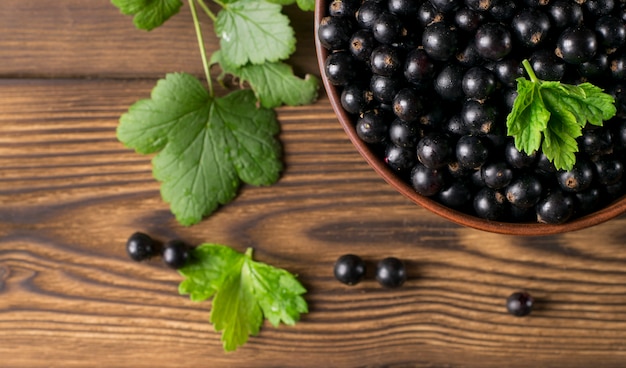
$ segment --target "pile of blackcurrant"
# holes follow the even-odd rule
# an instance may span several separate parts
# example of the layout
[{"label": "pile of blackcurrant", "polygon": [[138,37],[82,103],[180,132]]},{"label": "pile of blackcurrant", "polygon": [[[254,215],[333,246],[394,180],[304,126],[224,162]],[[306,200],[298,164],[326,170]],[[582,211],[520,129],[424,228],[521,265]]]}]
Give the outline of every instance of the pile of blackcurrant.
[{"label": "pile of blackcurrant", "polygon": [[188,261],[189,257],[190,247],[185,243],[177,239],[168,240],[165,244],[162,244],[143,232],[134,232],[128,239],[126,245],[126,250],[129,257],[133,260],[139,262],[145,261],[160,255],[164,263],[168,266],[174,269],[182,268]]},{"label": "pile of blackcurrant", "polygon": [[[527,222],[560,223],[593,212],[615,200],[624,193],[624,170],[626,151],[626,0],[329,0],[317,31],[318,41],[328,51],[323,68],[326,79],[337,89],[342,107],[352,118],[356,133],[388,166],[419,193],[447,206],[485,219],[509,222]],[[520,63],[527,59],[538,78],[572,84],[590,82],[615,97],[617,115],[601,127],[587,126],[579,139],[576,163],[572,171],[557,170],[541,151],[528,153],[518,151],[506,131],[506,118],[516,97],[516,78],[527,76]]]}]

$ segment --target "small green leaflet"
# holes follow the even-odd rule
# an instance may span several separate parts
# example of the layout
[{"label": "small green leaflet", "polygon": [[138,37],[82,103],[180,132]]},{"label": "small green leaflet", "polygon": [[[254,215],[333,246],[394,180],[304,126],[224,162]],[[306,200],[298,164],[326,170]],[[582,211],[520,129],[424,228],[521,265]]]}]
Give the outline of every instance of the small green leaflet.
[{"label": "small green leaflet", "polygon": [[291,106],[310,104],[316,100],[318,93],[319,83],[319,79],[312,75],[306,75],[303,79],[296,77],[293,73],[293,69],[287,64],[281,62],[277,62],[260,64],[250,64],[240,67],[233,66],[232,64],[224,59],[222,53],[218,51],[212,55],[211,64],[219,64],[224,73],[231,74],[239,78],[241,82],[248,82],[250,86],[257,96],[263,107],[268,108],[273,108],[278,107],[284,104]]},{"label": "small green leaflet", "polygon": [[215,31],[220,40],[220,47],[226,58],[236,66],[242,66],[248,63],[259,64],[266,62],[273,62],[286,59],[295,51],[296,39],[288,17],[281,13],[282,5],[270,3],[264,0],[239,0],[225,3],[223,8],[218,14],[215,24]]},{"label": "small green leaflet", "polygon": [[281,322],[292,326],[299,320],[301,313],[308,313],[308,306],[302,295],[307,291],[293,275],[287,271],[252,260],[252,248],[248,249],[244,255],[227,246],[216,244],[203,244],[192,250],[189,264],[178,271],[185,279],[179,284],[179,294],[188,295],[192,301],[200,302],[213,297],[210,320],[216,330],[223,332],[221,337],[225,351],[233,351],[246,342],[250,335],[257,335],[265,318],[276,328]]},{"label": "small green leaflet", "polygon": [[241,181],[254,185],[270,185],[278,180],[282,167],[280,159],[280,144],[275,137],[279,131],[279,125],[272,110],[256,107],[256,98],[251,90],[235,91],[224,97],[213,98],[195,77],[184,73],[173,73],[160,80],[152,92],[150,99],[141,100],[132,105],[127,113],[122,115],[117,130],[117,138],[127,146],[143,154],[159,152],[152,160],[154,177],[161,182],[161,194],[180,223],[187,226],[197,223],[205,216],[213,212],[219,205],[229,203],[236,195]]},{"label": "small green leaflet", "polygon": [[182,5],[181,0],[110,0],[114,5],[119,8],[122,13],[126,15],[134,15],[133,22],[137,28],[149,31],[160,26],[172,16],[178,13]]},{"label": "small green leaflet", "polygon": [[600,88],[589,83],[585,83],[575,86],[552,81],[542,81],[537,78],[528,61],[524,60],[523,65],[531,79],[518,78],[517,95],[511,111],[507,117],[507,135],[514,137],[515,145],[518,150],[530,153],[541,149],[548,159],[553,162],[557,169],[569,170],[574,166],[578,149],[576,138],[582,135],[582,128],[588,123],[602,127],[604,121],[611,119],[616,113],[613,96],[603,92]]},{"label": "small green leaflet", "polygon": [[279,4],[284,6],[289,5],[296,3],[301,10],[306,11],[313,11],[315,7],[315,0],[268,0],[269,2]]}]

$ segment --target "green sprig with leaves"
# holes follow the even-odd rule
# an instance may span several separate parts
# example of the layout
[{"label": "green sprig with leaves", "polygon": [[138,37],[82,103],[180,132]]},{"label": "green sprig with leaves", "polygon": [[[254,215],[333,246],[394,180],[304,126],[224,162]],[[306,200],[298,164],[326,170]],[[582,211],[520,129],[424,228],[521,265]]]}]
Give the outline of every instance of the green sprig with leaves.
[{"label": "green sprig with leaves", "polygon": [[[296,39],[288,17],[281,13],[283,6],[294,4],[307,11],[314,9],[314,0],[211,0],[221,9],[215,14],[204,0],[187,0],[197,38],[207,85],[203,85],[202,81],[187,73],[170,73],[156,83],[149,99],[137,100],[121,118],[117,131],[117,138],[126,146],[142,154],[155,154],[152,160],[154,178],[161,182],[161,194],[180,223],[187,226],[197,223],[223,205],[234,199],[242,182],[258,186],[271,185],[277,181],[282,170],[281,146],[276,137],[280,129],[273,109],[283,105],[305,105],[316,101],[319,85],[319,79],[311,74],[302,78],[295,76],[292,69],[285,61],[295,51]],[[132,15],[135,26],[140,29],[150,31],[160,26],[179,12],[183,4],[180,0],[111,0],[123,14]],[[231,74],[241,81],[241,88],[222,96],[215,95],[210,70],[212,65],[218,65],[224,74]],[[209,57],[205,49],[198,8],[214,23],[215,34],[219,38],[220,48]]]},{"label": "green sprig with leaves", "polygon": [[515,146],[519,150],[530,154],[541,149],[548,159],[560,170],[571,170],[575,163],[578,146],[576,139],[582,135],[582,130],[587,123],[597,126],[602,126],[604,121],[611,119],[616,113],[614,98],[589,82],[576,85],[565,84],[557,81],[543,81],[537,78],[528,60],[524,60],[522,63],[530,79],[517,78],[517,96],[511,111],[507,117],[507,133],[514,138]]},{"label": "green sprig with leaves", "polygon": [[179,285],[180,295],[188,295],[192,301],[201,302],[213,297],[210,320],[216,330],[222,333],[221,339],[225,351],[233,351],[247,342],[249,336],[258,334],[265,318],[276,328],[279,324],[293,325],[299,320],[301,313],[308,313],[308,306],[302,295],[307,291],[293,275],[287,271],[252,259],[252,247],[242,254],[227,246],[207,243],[192,249],[189,263],[178,271],[185,278]]}]

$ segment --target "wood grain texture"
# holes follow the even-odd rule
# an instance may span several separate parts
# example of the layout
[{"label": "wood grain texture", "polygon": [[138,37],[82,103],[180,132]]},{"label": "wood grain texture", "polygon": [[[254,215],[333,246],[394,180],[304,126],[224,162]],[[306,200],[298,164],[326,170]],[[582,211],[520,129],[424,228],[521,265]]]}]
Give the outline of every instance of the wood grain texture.
[{"label": "wood grain texture", "polygon": [[[89,5],[75,0],[39,1],[4,0],[0,8],[0,74],[5,78],[0,80],[0,367],[344,367],[622,367],[626,356],[626,216],[589,229],[557,236],[526,238],[491,234],[454,225],[414,205],[394,191],[367,166],[349,142],[324,96],[313,106],[278,109],[286,170],[276,186],[259,188],[244,186],[237,199],[198,225],[185,228],[177,224],[159,195],[159,186],[151,176],[150,157],[137,155],[123,147],[114,137],[118,118],[134,100],[147,97],[156,77],[178,68],[201,74],[200,64],[185,59],[194,52],[195,40],[184,19],[173,19],[168,31],[186,41],[173,47],[162,34],[138,35],[106,0],[92,0]],[[211,303],[193,303],[176,293],[180,277],[157,261],[139,264],[129,261],[124,250],[125,238],[138,229],[163,240],[179,238],[196,245],[207,241],[228,244],[240,250],[254,246],[256,259],[296,272],[308,290],[309,312],[296,327],[273,328],[268,325],[236,353],[223,354],[218,336],[207,321]],[[398,290],[381,289],[371,276],[376,261],[391,255],[407,261],[410,279]],[[334,259],[345,253],[359,254],[368,262],[368,279],[355,287],[342,286],[332,278]],[[537,308],[529,318],[515,318],[505,313],[504,300],[511,293],[524,288],[537,298]],[[298,70],[315,72],[315,60],[304,57],[296,60]],[[130,55],[116,49],[119,42],[126,41]],[[309,14],[301,16],[298,27],[305,28]],[[312,42],[312,33],[305,30],[302,42]],[[184,56],[166,50],[180,46]],[[83,55],[81,49],[90,43],[93,49]]]}]

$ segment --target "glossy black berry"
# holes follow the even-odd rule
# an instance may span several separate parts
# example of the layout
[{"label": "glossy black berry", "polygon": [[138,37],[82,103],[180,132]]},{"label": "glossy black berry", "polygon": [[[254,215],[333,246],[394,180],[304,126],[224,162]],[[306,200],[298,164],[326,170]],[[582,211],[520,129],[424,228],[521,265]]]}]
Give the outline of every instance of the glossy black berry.
[{"label": "glossy black berry", "polygon": [[582,23],[583,19],[583,12],[581,6],[574,1],[568,0],[553,0],[548,7],[547,11],[551,19],[553,25],[557,28],[565,28],[571,26],[576,26]]},{"label": "glossy black berry", "polygon": [[371,29],[375,39],[379,42],[385,44],[390,44],[398,40],[402,34],[402,32],[406,32],[406,30],[403,30],[402,24],[399,18],[395,15],[391,13],[385,12],[376,18],[372,24]]},{"label": "glossy black berry", "polygon": [[477,216],[486,219],[495,221],[503,219],[506,214],[507,206],[505,196],[499,191],[486,187],[484,187],[475,194],[473,201],[473,207]]},{"label": "glossy black berry", "polygon": [[361,4],[361,1],[357,0],[332,0],[329,6],[329,14],[334,17],[348,17],[353,18],[356,12]]},{"label": "glossy black berry", "polygon": [[409,148],[410,147],[415,147],[419,139],[420,131],[416,123],[410,123],[403,121],[399,119],[395,119],[390,125],[389,130],[389,140],[397,146]]},{"label": "glossy black berry", "polygon": [[493,105],[489,103],[484,103],[474,100],[466,100],[462,105],[460,114],[462,118],[467,131],[474,134],[486,134],[492,132],[496,123],[497,112]]},{"label": "glossy black berry", "polygon": [[485,17],[481,12],[476,11],[469,8],[462,8],[455,12],[454,20],[458,28],[464,31],[471,32],[475,31],[483,22]]},{"label": "glossy black berry", "polygon": [[598,42],[603,46],[610,49],[618,48],[624,45],[626,41],[626,26],[622,20],[612,16],[604,16],[597,20],[595,24],[595,31],[598,37]]},{"label": "glossy black berry", "polygon": [[556,190],[551,192],[536,205],[536,210],[537,220],[539,223],[556,224],[560,224],[566,222],[571,217],[574,212],[574,200],[571,196],[566,194],[559,190]]},{"label": "glossy black berry", "polygon": [[580,157],[579,157],[571,170],[560,170],[557,174],[557,181],[562,189],[567,192],[578,192],[586,190],[592,183],[594,176],[594,171],[593,167],[589,161]]},{"label": "glossy black berry", "polygon": [[543,188],[540,180],[536,176],[529,174],[524,174],[515,179],[506,187],[505,191],[506,199],[515,206],[523,208],[530,208],[537,204],[541,198]]},{"label": "glossy black berry", "polygon": [[440,61],[445,61],[454,56],[457,50],[458,45],[457,33],[456,29],[445,22],[436,22],[425,27],[422,36],[422,42],[423,48],[432,59]]},{"label": "glossy black berry", "polygon": [[585,10],[587,10],[592,16],[596,17],[600,17],[608,14],[614,9],[615,5],[615,0],[586,0],[584,3]]},{"label": "glossy black berry", "polygon": [[322,19],[318,27],[318,38],[321,44],[328,50],[338,50],[343,48],[347,45],[353,30],[351,20],[338,17],[327,16]]},{"label": "glossy black berry", "polygon": [[496,1],[497,0],[465,0],[465,4],[471,9],[478,11],[484,12],[489,10]]},{"label": "glossy black berry", "polygon": [[373,96],[377,101],[385,103],[392,103],[393,99],[403,86],[402,82],[399,79],[375,74],[371,77],[370,82],[370,90]]},{"label": "glossy black berry", "polygon": [[443,133],[431,133],[420,139],[416,148],[418,160],[425,166],[432,169],[441,168],[448,165],[454,158],[453,142],[448,135]]},{"label": "glossy black berry", "polygon": [[412,88],[403,88],[393,97],[392,105],[393,113],[400,119],[407,122],[412,122],[418,119],[423,111],[424,110],[421,96]]},{"label": "glossy black berry", "polygon": [[480,99],[484,99],[490,96],[496,90],[496,76],[490,71],[483,67],[472,67],[465,72],[462,82],[462,88],[467,98]]},{"label": "glossy black berry", "polygon": [[506,308],[509,313],[515,316],[522,317],[530,314],[533,308],[534,300],[528,293],[524,292],[515,292],[508,297],[506,301]]},{"label": "glossy black berry", "polygon": [[513,178],[513,172],[509,166],[505,162],[501,161],[489,163],[484,164],[481,168],[481,173],[483,181],[485,185],[493,189],[501,189],[505,187],[510,183]]},{"label": "glossy black berry", "polygon": [[352,81],[357,75],[357,71],[354,66],[355,60],[349,52],[345,51],[338,51],[328,55],[325,60],[324,70],[329,82],[334,85],[346,85]]},{"label": "glossy black berry", "polygon": [[492,22],[481,25],[476,32],[474,40],[477,52],[485,59],[497,61],[508,55],[511,51],[513,46],[511,34],[507,28],[501,24]]},{"label": "glossy black berry", "polygon": [[372,109],[374,110],[369,110],[362,113],[357,120],[355,128],[357,134],[360,139],[367,143],[376,144],[384,142],[387,138],[388,124],[385,114],[379,109]]},{"label": "glossy black berry", "polygon": [[407,54],[406,57],[403,70],[404,76],[408,82],[421,85],[432,80],[436,71],[435,64],[432,59],[430,59],[426,52],[422,49],[414,49]]},{"label": "glossy black berry", "polygon": [[517,79],[523,76],[523,69],[519,61],[513,58],[505,58],[505,59],[495,62],[491,64],[487,64],[487,66],[497,78],[499,82],[509,87],[517,87]]},{"label": "glossy black berry", "polygon": [[532,166],[537,160],[537,151],[532,152],[531,154],[521,151],[516,148],[513,140],[509,140],[505,147],[504,155],[505,159],[510,166],[517,169],[528,168]]},{"label": "glossy black berry", "polygon": [[426,26],[434,22],[438,22],[444,20],[444,15],[439,11],[428,1],[424,1],[418,9],[417,14],[417,19],[422,26]]},{"label": "glossy black berry", "polygon": [[511,26],[516,39],[522,44],[527,47],[536,47],[542,43],[548,36],[551,26],[549,17],[543,12],[532,8],[530,9],[526,9],[518,13],[512,20]]},{"label": "glossy black berry", "polygon": [[359,60],[369,62],[372,53],[374,48],[378,46],[378,42],[375,39],[371,30],[364,29],[360,29],[353,33],[349,41],[348,46],[349,50],[354,57]]},{"label": "glossy black berry", "polygon": [[473,198],[471,185],[467,181],[456,180],[458,181],[453,181],[450,185],[442,189],[436,196],[436,200],[445,205],[449,207],[458,209],[466,206]]},{"label": "glossy black berry", "polygon": [[465,71],[464,67],[454,64],[449,64],[440,71],[437,75],[434,82],[434,88],[441,98],[445,100],[458,100],[464,97],[462,86],[462,82]]},{"label": "glossy black berry", "polygon": [[140,232],[136,232],[129,237],[126,244],[126,250],[128,255],[132,260],[137,261],[143,261],[148,259],[156,255],[158,251],[157,245],[149,235]]},{"label": "glossy black berry", "polygon": [[371,31],[373,25],[376,20],[385,10],[384,3],[376,1],[364,1],[357,11],[356,14],[356,19],[359,26],[364,29],[370,29]]},{"label": "glossy black berry", "polygon": [[464,48],[460,49],[455,56],[456,60],[462,65],[466,67],[470,68],[477,65],[480,65],[483,61],[482,57],[477,52],[475,44],[470,42],[466,44]]},{"label": "glossy black berry", "polygon": [[426,196],[432,196],[442,190],[446,183],[445,176],[445,170],[441,169],[434,169],[428,168],[420,163],[418,163],[413,168],[411,172],[411,183],[415,191],[419,194]]},{"label": "glossy black berry", "polygon": [[353,254],[346,254],[337,259],[334,266],[334,277],[343,284],[350,285],[356,285],[364,278],[366,271],[366,265],[362,258]]},{"label": "glossy black berry", "polygon": [[473,135],[465,135],[458,139],[455,150],[457,162],[463,167],[468,168],[477,169],[485,163],[489,156],[489,152],[488,147],[481,137]]},{"label": "glossy black berry", "polygon": [[356,84],[352,84],[347,86],[343,89],[341,93],[340,100],[343,109],[352,114],[358,114],[364,111],[371,101],[373,97],[372,97],[370,92],[365,90],[360,85]]},{"label": "glossy black berry", "polygon": [[579,65],[577,68],[578,71],[581,76],[587,78],[592,78],[601,77],[609,72],[609,58],[607,54],[603,53],[601,54],[597,54],[590,60]]},{"label": "glossy black berry", "polygon": [[376,270],[376,279],[382,287],[391,288],[401,287],[407,280],[407,276],[405,264],[400,259],[393,257],[388,257],[378,262]]},{"label": "glossy black berry", "polygon": [[578,65],[590,60],[597,53],[597,40],[594,32],[590,29],[584,26],[578,26],[569,28],[562,32],[558,39],[555,54],[566,62],[566,63]]},{"label": "glossy black berry", "polygon": [[579,148],[590,156],[599,156],[609,154],[613,152],[613,144],[611,131],[604,127],[595,127],[592,129],[584,129],[583,134],[578,140]]},{"label": "glossy black berry", "polygon": [[565,73],[565,65],[562,60],[557,57],[552,51],[543,49],[542,50],[538,50],[531,55],[529,61],[533,70],[538,78],[542,80],[555,81],[560,81],[563,77]]},{"label": "glossy black berry", "polygon": [[505,22],[510,20],[516,13],[518,9],[518,5],[517,0],[497,0],[493,6],[489,10],[489,14],[496,20],[501,22]]},{"label": "glossy black berry", "polygon": [[595,169],[595,176],[598,182],[603,185],[610,185],[617,184],[622,179],[624,171],[624,167],[623,162],[615,158],[607,157],[603,157],[593,162]]},{"label": "glossy black berry", "polygon": [[162,252],[162,258],[164,263],[170,267],[174,269],[178,269],[186,265],[189,258],[189,249],[188,245],[183,242],[179,240],[171,240],[164,244]]},{"label": "glossy black berry", "polygon": [[417,12],[419,7],[419,2],[412,0],[389,0],[387,3],[389,12],[403,18],[414,18],[417,16]]},{"label": "glossy black berry", "polygon": [[395,144],[388,144],[385,152],[384,161],[394,172],[401,173],[410,172],[416,163],[417,162],[417,158],[413,149],[405,147],[396,146]]},{"label": "glossy black berry", "polygon": [[401,56],[400,50],[395,47],[388,45],[380,45],[373,50],[370,56],[370,67],[372,72],[379,75],[388,76],[392,76],[397,73],[402,69],[404,60]]},{"label": "glossy black berry", "polygon": [[616,55],[612,56],[609,60],[609,69],[611,77],[620,80],[626,79],[626,52],[621,52]]}]

